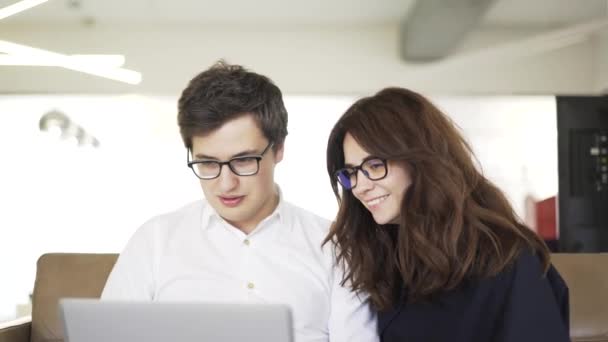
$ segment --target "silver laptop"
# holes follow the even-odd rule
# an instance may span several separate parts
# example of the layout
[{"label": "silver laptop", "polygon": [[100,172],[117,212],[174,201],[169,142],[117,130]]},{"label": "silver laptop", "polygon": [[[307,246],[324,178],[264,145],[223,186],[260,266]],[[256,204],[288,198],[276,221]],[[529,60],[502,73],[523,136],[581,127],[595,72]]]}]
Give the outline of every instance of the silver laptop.
[{"label": "silver laptop", "polygon": [[177,302],[118,302],[87,299],[62,299],[60,303],[60,314],[63,324],[66,342],[217,342],[293,342],[292,316],[289,308],[285,305],[257,304],[230,304]]}]

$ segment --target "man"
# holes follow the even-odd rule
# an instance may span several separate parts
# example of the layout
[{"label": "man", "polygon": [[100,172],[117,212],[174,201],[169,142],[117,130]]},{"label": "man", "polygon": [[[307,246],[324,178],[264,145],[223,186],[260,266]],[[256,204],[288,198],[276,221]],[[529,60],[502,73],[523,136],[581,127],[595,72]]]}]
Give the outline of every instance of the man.
[{"label": "man", "polygon": [[179,102],[178,122],[183,140],[188,152],[188,165],[199,179],[206,200],[198,201],[174,212],[151,219],[136,232],[119,258],[104,288],[102,299],[122,300],[244,302],[289,304],[293,313],[296,342],[328,341],[335,342],[377,341],[376,318],[369,310],[365,297],[359,296],[341,285],[342,273],[334,263],[332,247],[320,247],[328,231],[329,222],[284,201],[274,181],[274,167],[282,160],[287,129],[287,113],[283,103],[281,91],[267,78],[238,66],[219,62],[194,78],[183,92]]}]

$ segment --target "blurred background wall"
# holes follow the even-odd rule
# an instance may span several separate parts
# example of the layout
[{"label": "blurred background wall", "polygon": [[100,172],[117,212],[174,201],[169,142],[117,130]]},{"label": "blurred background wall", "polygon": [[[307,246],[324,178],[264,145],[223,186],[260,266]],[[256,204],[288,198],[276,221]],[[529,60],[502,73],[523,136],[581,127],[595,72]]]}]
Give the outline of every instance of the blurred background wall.
[{"label": "blurred background wall", "polygon": [[[408,87],[427,95],[455,120],[475,150],[484,173],[507,193],[519,216],[526,218],[526,199],[544,199],[558,193],[555,94],[596,95],[608,90],[608,2],[604,0],[497,0],[493,1],[435,0],[233,1],[216,2],[195,0],[164,1],[156,0],[50,0],[17,14],[2,18],[2,9],[20,1],[0,0],[0,235],[0,321],[14,318],[27,302],[33,284],[36,258],[46,252],[119,252],[135,229],[147,219],[202,197],[197,180],[185,164],[185,150],[181,144],[176,122],[176,99],[189,80],[221,57],[271,77],[283,91],[290,117],[285,159],[277,169],[277,179],[287,200],[331,219],[337,209],[325,170],[325,142],[334,122],[353,101],[387,86]],[[40,118],[50,113],[62,113],[73,124],[66,134],[58,127],[41,131]]]}]

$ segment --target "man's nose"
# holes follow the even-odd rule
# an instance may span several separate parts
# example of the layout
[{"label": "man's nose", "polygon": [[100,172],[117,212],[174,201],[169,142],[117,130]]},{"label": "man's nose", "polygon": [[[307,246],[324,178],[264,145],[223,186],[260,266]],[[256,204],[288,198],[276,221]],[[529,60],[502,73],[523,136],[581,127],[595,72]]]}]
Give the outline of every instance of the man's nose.
[{"label": "man's nose", "polygon": [[239,179],[237,175],[233,173],[228,164],[222,166],[222,168],[219,177],[218,175],[218,180],[221,192],[227,192],[234,189],[238,185]]}]

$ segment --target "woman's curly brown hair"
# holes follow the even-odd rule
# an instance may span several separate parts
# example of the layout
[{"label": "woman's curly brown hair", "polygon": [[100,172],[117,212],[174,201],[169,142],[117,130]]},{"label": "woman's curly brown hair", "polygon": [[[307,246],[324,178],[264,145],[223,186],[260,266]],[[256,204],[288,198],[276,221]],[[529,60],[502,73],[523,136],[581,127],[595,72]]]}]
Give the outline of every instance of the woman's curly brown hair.
[{"label": "woman's curly brown hair", "polygon": [[[327,150],[327,167],[332,187],[340,206],[336,219],[325,241],[337,244],[337,260],[345,269],[343,284],[348,283],[354,291],[369,293],[372,306],[378,310],[390,309],[397,301],[399,293],[403,286],[407,287],[409,301],[425,300],[434,295],[457,287],[467,280],[478,279],[495,275],[513,263],[523,249],[528,249],[538,255],[546,271],[549,266],[549,253],[545,244],[535,233],[520,222],[503,193],[478,171],[472,150],[451,120],[429,101],[419,94],[403,88],[386,88],[373,96],[361,99],[352,105],[338,121],[330,134]],[[347,132],[371,155],[390,160],[405,161],[411,171],[412,183],[403,198],[399,225],[379,226],[367,209],[348,191],[340,192],[334,173],[344,166],[343,140]]]}]

